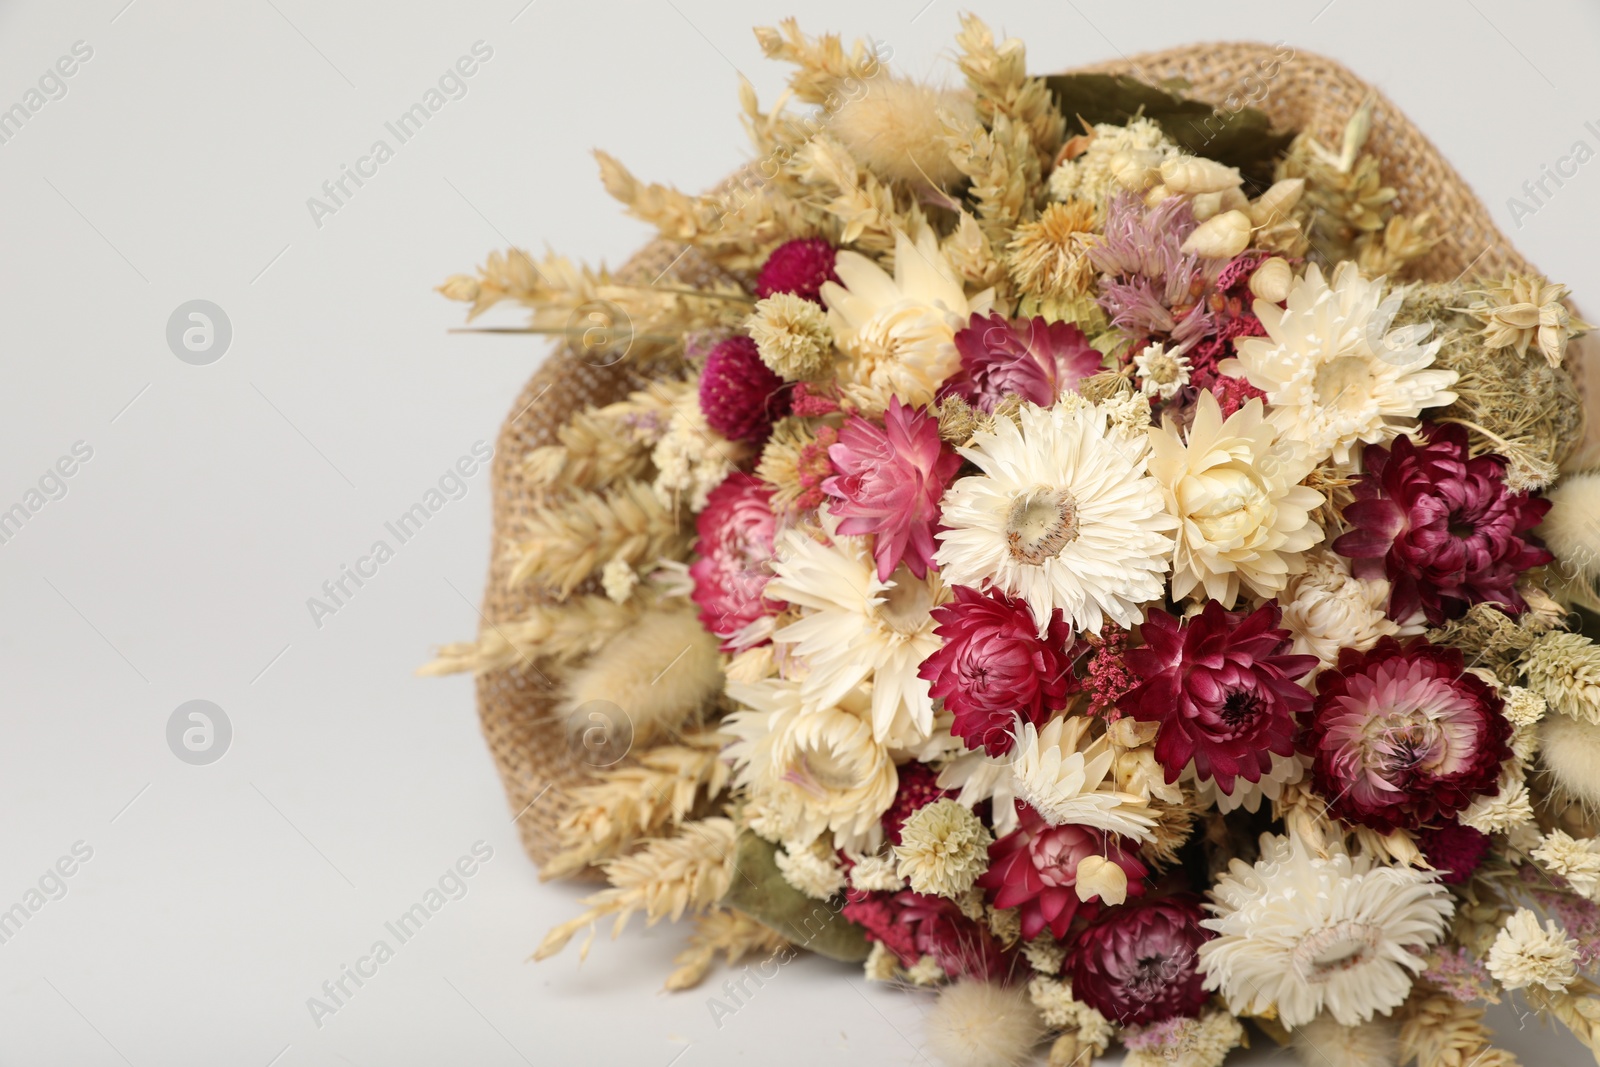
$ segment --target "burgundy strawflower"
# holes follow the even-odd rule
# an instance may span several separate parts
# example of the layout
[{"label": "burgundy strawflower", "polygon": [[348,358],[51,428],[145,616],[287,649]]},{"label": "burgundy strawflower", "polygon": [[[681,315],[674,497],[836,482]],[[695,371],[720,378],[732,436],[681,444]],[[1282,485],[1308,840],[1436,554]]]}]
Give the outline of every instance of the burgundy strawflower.
[{"label": "burgundy strawflower", "polygon": [[1316,656],[1291,654],[1292,635],[1278,626],[1282,614],[1274,600],[1249,613],[1226,611],[1218,601],[1210,600],[1201,613],[1182,622],[1162,610],[1150,610],[1141,632],[1146,646],[1128,651],[1126,659],[1140,683],[1119,701],[1120,709],[1140,720],[1161,723],[1154,752],[1172,783],[1192,760],[1199,779],[1214,778],[1221,792],[1232,795],[1236,776],[1256,783],[1272,766],[1272,754],[1287,756],[1295,752],[1296,714],[1310,707],[1312,696],[1296,682],[1318,665]]},{"label": "burgundy strawflower", "polygon": [[1401,621],[1409,618],[1420,608],[1433,626],[1460,615],[1473,603],[1494,602],[1515,613],[1526,607],[1514,584],[1523,571],[1552,561],[1551,554],[1522,536],[1539,524],[1550,506],[1549,501],[1510,491],[1504,481],[1505,460],[1497,455],[1470,456],[1465,427],[1452,424],[1426,426],[1422,443],[1402,435],[1388,448],[1369,444],[1362,455],[1365,472],[1353,491],[1357,499],[1344,509],[1344,517],[1355,528],[1333,542],[1334,551],[1352,558],[1358,578],[1386,577],[1392,582],[1389,616]]},{"label": "burgundy strawflower", "polygon": [[922,955],[932,956],[943,972],[949,976],[989,980],[1001,979],[1010,967],[1007,955],[987,929],[965,916],[957,904],[949,899],[907,891],[896,893],[849,890],[842,913],[846,919],[863,927],[868,939],[883,944],[906,967],[912,967]]},{"label": "burgundy strawflower", "polygon": [[699,385],[699,401],[702,412],[711,428],[729,440],[761,444],[770,434],[772,423],[790,412],[790,398],[787,384],[762,363],[755,342],[747,336],[740,335],[728,338],[713,348],[704,366]]},{"label": "burgundy strawflower", "polygon": [[880,820],[890,844],[900,845],[902,829],[907,818],[922,807],[955,794],[936,786],[937,772],[929,765],[916,761],[909,761],[899,767],[895,799]]},{"label": "burgundy strawflower", "polygon": [[988,847],[990,867],[975,883],[985,890],[992,905],[999,909],[1020,907],[1022,938],[1031,940],[1047,927],[1058,940],[1064,937],[1076,916],[1091,917],[1101,907],[1098,897],[1081,903],[1075,887],[1079,862],[1091,856],[1102,857],[1119,865],[1127,877],[1127,896],[1134,897],[1144,893],[1143,879],[1148,873],[1133,843],[1098,829],[1078,824],[1051,825],[1031,806],[1018,800],[1019,828]]},{"label": "burgundy strawflower", "polygon": [[1197,1017],[1208,998],[1198,966],[1198,949],[1211,935],[1199,924],[1204,917],[1198,898],[1190,894],[1179,894],[1107,909],[1076,939],[1067,961],[1074,996],[1122,1026],[1146,1025],[1179,1016]]},{"label": "burgundy strawflower", "polygon": [[1491,841],[1489,836],[1473,828],[1455,823],[1446,823],[1436,827],[1424,828],[1417,836],[1417,845],[1429,863],[1440,872],[1439,881],[1445,884],[1462,884],[1468,881],[1489,852]]},{"label": "burgundy strawflower", "polygon": [[939,516],[939,500],[962,462],[959,456],[945,449],[939,436],[937,419],[892,397],[882,425],[854,415],[839,430],[838,440],[827,451],[839,474],[823,484],[824,491],[837,499],[830,512],[841,519],[837,531],[846,535],[874,535],[874,554],[879,579],[886,581],[902,561],[915,578],[925,578],[935,550],[934,528]]},{"label": "burgundy strawflower", "polygon": [[1052,711],[1062,708],[1068,694],[1080,688],[1072,670],[1075,648],[1071,628],[1059,610],[1054,612],[1045,637],[1041,639],[1027,604],[996,591],[985,594],[969,587],[955,586],[953,601],[933,609],[937,634],[945,643],[919,667],[919,676],[930,682],[930,694],[953,714],[952,732],[970,749],[984,748],[992,756],[1001,756],[1015,744],[1012,728],[1016,715],[1042,726]]},{"label": "burgundy strawflower", "polygon": [[1465,673],[1462,651],[1417,638],[1403,646],[1392,637],[1385,637],[1369,650],[1342,649],[1337,666],[1317,675],[1318,693],[1301,746],[1313,757],[1313,784],[1336,816],[1386,833],[1397,828],[1412,830],[1455,816],[1477,797],[1497,795],[1500,765],[1511,756],[1508,742],[1512,729],[1499,696],[1477,676]]},{"label": "burgundy strawflower", "polygon": [[991,412],[1004,397],[1015,394],[1032,403],[1048,407],[1067,391],[1075,390],[1081,380],[1102,370],[1102,354],[1090,345],[1080,327],[1067,321],[1049,322],[1041,317],[1010,321],[997,312],[989,315],[976,315],[953,337],[961,358],[960,368],[941,388],[940,395],[956,395],[985,412]]},{"label": "burgundy strawflower", "polygon": [[820,304],[820,286],[827,281],[839,282],[834,270],[836,249],[823,238],[804,238],[788,241],[774,249],[759,271],[756,282],[756,295],[763,300],[777,293],[790,293]]},{"label": "burgundy strawflower", "polygon": [[743,629],[770,612],[762,591],[772,576],[770,565],[774,550],[775,521],[770,505],[771,487],[751,475],[735,471],[709,493],[705,509],[696,518],[698,558],[688,569],[695,586],[690,597],[698,607],[700,620],[708,631],[726,640],[732,639]]}]

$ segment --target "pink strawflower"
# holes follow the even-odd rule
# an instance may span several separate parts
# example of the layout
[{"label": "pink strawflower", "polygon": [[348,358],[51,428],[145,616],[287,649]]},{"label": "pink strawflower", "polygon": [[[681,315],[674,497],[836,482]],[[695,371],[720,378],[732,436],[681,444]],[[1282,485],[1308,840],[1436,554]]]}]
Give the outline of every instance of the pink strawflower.
[{"label": "pink strawflower", "polygon": [[1426,426],[1421,442],[1402,435],[1389,448],[1367,445],[1362,458],[1365,471],[1343,516],[1354,528],[1333,542],[1333,550],[1354,560],[1357,577],[1387,577],[1391,583],[1390,617],[1404,621],[1421,609],[1433,626],[1461,615],[1473,604],[1490,601],[1515,614],[1526,606],[1515,586],[1522,571],[1551,562],[1552,555],[1523,536],[1541,522],[1551,502],[1512,491],[1504,484],[1505,459],[1496,455],[1471,456],[1465,427],[1453,424]]},{"label": "pink strawflower", "polygon": [[1455,823],[1446,823],[1435,827],[1426,828],[1417,834],[1417,844],[1427,861],[1440,872],[1438,881],[1445,884],[1465,884],[1480,866],[1490,850],[1491,840],[1489,836],[1473,828]]},{"label": "pink strawflower", "polygon": [[1015,802],[1021,826],[989,847],[990,868],[976,881],[996,909],[1019,907],[1023,939],[1031,940],[1047,927],[1058,941],[1064,937],[1076,917],[1091,917],[1102,907],[1098,896],[1081,903],[1075,887],[1078,863],[1091,856],[1103,857],[1119,865],[1127,876],[1129,898],[1141,895],[1148,870],[1138,857],[1137,846],[1116,835],[1079,824],[1050,825],[1034,808],[1022,801]]},{"label": "pink strawflower", "polygon": [[1174,782],[1192,761],[1198,779],[1214,778],[1221,792],[1232,795],[1236,776],[1255,783],[1272,767],[1272,755],[1289,756],[1295,751],[1296,715],[1310,707],[1313,698],[1297,681],[1317,666],[1316,656],[1291,654],[1293,635],[1277,626],[1282,614],[1274,600],[1251,612],[1230,612],[1211,599],[1200,614],[1180,622],[1165,611],[1151,609],[1141,631],[1146,646],[1127,652],[1127,662],[1141,682],[1119,701],[1120,710],[1140,720],[1161,723],[1154,750],[1169,783]]},{"label": "pink strawflower", "polygon": [[956,395],[985,412],[992,412],[1001,400],[1013,394],[1040,406],[1050,406],[1066,392],[1075,390],[1081,380],[1102,370],[1102,354],[1090,345],[1080,327],[1067,321],[1049,322],[1041,317],[1023,320],[1008,320],[997,312],[989,315],[976,315],[953,337],[961,358],[960,369],[941,388],[940,395]]},{"label": "pink strawflower", "polygon": [[771,577],[770,564],[774,550],[775,520],[770,506],[771,488],[757,478],[742,472],[733,472],[709,494],[706,507],[696,518],[698,559],[688,568],[695,585],[691,597],[698,608],[700,620],[708,631],[723,639],[727,648],[748,625],[771,613],[774,606],[763,600],[763,589]]},{"label": "pink strawflower", "polygon": [[706,361],[699,384],[699,404],[709,426],[728,440],[759,444],[765,441],[775,420],[789,413],[790,399],[788,385],[761,362],[755,341],[747,336],[740,335],[726,339],[713,348]]},{"label": "pink strawflower", "polygon": [[937,771],[928,765],[917,761],[909,761],[899,767],[896,795],[891,805],[881,818],[881,824],[888,839],[894,845],[900,844],[904,822],[919,809],[938,800],[950,797],[954,794],[937,786]]},{"label": "pink strawflower", "polygon": [[1497,796],[1501,763],[1510,758],[1511,725],[1503,715],[1503,700],[1476,675],[1465,673],[1462,651],[1417,638],[1404,646],[1387,635],[1368,651],[1342,649],[1336,667],[1316,675],[1318,692],[1301,745],[1313,756],[1313,785],[1336,817],[1386,833],[1397,828],[1412,830],[1455,816],[1479,796]]},{"label": "pink strawflower", "polygon": [[1052,711],[1064,708],[1067,695],[1080,687],[1072,671],[1076,651],[1072,631],[1059,610],[1054,612],[1045,638],[1040,638],[1028,605],[996,591],[985,594],[966,586],[953,587],[954,600],[933,610],[937,634],[945,643],[922,663],[918,675],[930,682],[930,694],[954,715],[951,730],[970,749],[984,748],[990,756],[1001,756],[1014,746],[1013,724],[1017,715],[1042,727]]},{"label": "pink strawflower", "polygon": [[879,579],[886,581],[902,560],[915,578],[925,578],[935,550],[934,529],[939,517],[939,500],[961,463],[960,457],[945,449],[939,436],[937,419],[923,411],[902,405],[897,397],[892,399],[881,426],[859,416],[851,416],[840,430],[838,440],[827,452],[840,473],[823,484],[824,492],[840,499],[829,510],[841,519],[837,530],[844,535],[874,535],[874,554]]},{"label": "pink strawflower", "polygon": [[1106,909],[1077,938],[1067,960],[1074,996],[1121,1026],[1141,1026],[1178,1017],[1196,1017],[1208,999],[1198,967],[1198,948],[1212,935],[1200,925],[1203,915],[1199,898],[1186,893]]},{"label": "pink strawflower", "polygon": [[756,281],[756,295],[763,300],[777,293],[791,293],[821,305],[820,287],[824,282],[839,282],[834,270],[836,249],[823,238],[804,238],[785,242],[774,250],[760,269]]}]

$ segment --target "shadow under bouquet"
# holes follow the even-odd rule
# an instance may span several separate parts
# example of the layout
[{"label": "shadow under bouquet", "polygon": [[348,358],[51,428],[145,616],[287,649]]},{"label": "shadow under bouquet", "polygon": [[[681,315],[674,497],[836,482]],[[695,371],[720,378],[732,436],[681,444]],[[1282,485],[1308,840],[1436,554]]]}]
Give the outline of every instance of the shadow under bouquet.
[{"label": "shadow under bouquet", "polygon": [[532,309],[526,329],[566,341],[519,402],[496,457],[498,551],[478,640],[445,648],[430,671],[477,671],[485,723],[531,852],[551,877],[600,872],[609,882],[537,949],[543,959],[600,921],[694,919],[671,989],[695,985],[715,963],[806,949],[863,968],[868,979],[939,988],[926,1046],[950,1064],[1019,1064],[1047,1042],[1051,1064],[1087,1064],[1120,1041],[1131,1065],[1218,1066],[1252,1028],[1331,1067],[1511,1065],[1482,1022],[1484,1004],[1514,994],[1600,1049],[1600,837],[1600,652],[1583,631],[1600,567],[1600,477],[1584,448],[1576,337],[1588,328],[1494,230],[1481,206],[1405,118],[1341,67],[1283,46],[1212,45],[1051,78],[1027,75],[1023,46],[966,17],[956,44],[961,85],[942,89],[893,75],[883,46],[763,28],[762,49],[795,70],[773,111],[740,93],[755,160],[702,197],[643,182],[601,153],[605,187],[663,239],[617,273],[509,251],[440,287],[478,313],[506,301]]}]

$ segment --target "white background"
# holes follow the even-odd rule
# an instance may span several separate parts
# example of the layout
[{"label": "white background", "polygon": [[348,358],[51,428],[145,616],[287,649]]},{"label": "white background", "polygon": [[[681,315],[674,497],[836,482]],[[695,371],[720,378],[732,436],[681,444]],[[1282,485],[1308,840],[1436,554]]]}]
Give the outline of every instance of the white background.
[{"label": "white background", "polygon": [[[17,502],[77,440],[94,455],[0,552],[0,662],[6,730],[0,752],[0,910],[15,902],[78,840],[94,855],[0,952],[0,1064],[641,1064],[919,1063],[921,997],[867,986],[856,972],[811,959],[792,964],[719,1030],[701,992],[657,995],[679,935],[663,927],[537,965],[523,962],[549,926],[574,913],[579,889],[541,883],[520,850],[476,721],[470,681],[413,679],[433,644],[472,636],[490,540],[486,473],[318,629],[305,604],[479,439],[488,441],[544,349],[528,339],[449,335],[461,312],[429,289],[507,242],[617,264],[647,236],[603,195],[588,150],[604,145],[644,177],[702,189],[745,158],[735,110],[736,68],[771,102],[785,71],[761,58],[748,27],[798,13],[805,27],[887,40],[902,72],[947,78],[958,9],[943,0],[720,4],[691,0],[618,3],[65,0],[0,6],[0,108],[12,105],[80,39],[94,55],[0,152],[0,510]],[[1257,38],[1333,55],[1382,86],[1444,150],[1509,228],[1506,199],[1600,123],[1600,10],[1582,1],[1115,3],[983,4],[990,24],[1026,38],[1035,71],[1199,40]],[[305,1004],[478,840],[495,850],[469,886],[319,1029]],[[1600,288],[1593,243],[1600,173],[1593,162],[1513,234],[1525,254],[1592,302]],[[494,53],[456,99],[318,229],[305,202],[376,139],[479,39]],[[186,766],[166,746],[167,717],[195,697],[219,703],[234,725],[232,748],[213,766]],[[219,303],[234,327],[227,355],[209,367],[180,363],[164,341],[169,313],[195,297]],[[1588,1063],[1576,1046],[1508,1010],[1496,1016],[1527,1065]]]}]

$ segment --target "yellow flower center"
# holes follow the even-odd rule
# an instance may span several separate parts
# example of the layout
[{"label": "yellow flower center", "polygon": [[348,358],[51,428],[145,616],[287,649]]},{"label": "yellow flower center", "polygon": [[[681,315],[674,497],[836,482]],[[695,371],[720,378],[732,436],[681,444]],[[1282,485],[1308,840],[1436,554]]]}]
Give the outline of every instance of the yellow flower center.
[{"label": "yellow flower center", "polygon": [[1318,405],[1345,413],[1357,411],[1364,407],[1374,391],[1375,377],[1367,360],[1358,356],[1340,356],[1320,367],[1316,374],[1314,388]]}]

